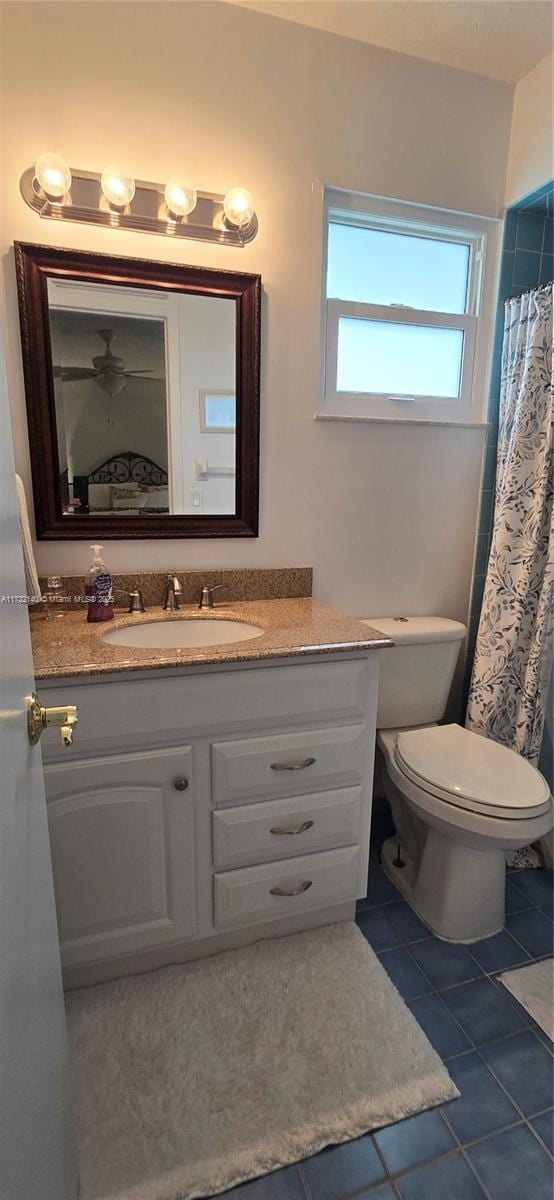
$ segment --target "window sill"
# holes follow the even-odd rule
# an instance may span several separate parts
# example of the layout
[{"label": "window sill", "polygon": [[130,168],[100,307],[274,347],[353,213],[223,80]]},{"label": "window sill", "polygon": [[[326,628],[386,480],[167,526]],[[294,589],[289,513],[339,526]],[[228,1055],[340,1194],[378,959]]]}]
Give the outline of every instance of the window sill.
[{"label": "window sill", "polygon": [[396,418],[390,417],[379,417],[356,415],[322,413],[316,412],[314,416],[314,421],[346,422],[422,426],[457,428],[480,429],[486,431],[493,427],[491,422],[462,421],[458,420],[416,418],[400,417]]}]

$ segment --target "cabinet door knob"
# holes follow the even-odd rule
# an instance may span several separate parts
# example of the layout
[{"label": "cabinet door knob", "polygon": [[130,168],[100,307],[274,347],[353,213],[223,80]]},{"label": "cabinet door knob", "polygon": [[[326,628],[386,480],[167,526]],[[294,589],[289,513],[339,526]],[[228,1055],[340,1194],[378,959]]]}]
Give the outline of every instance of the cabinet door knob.
[{"label": "cabinet door knob", "polygon": [[182,792],[188,789],[189,784],[188,779],[184,777],[177,777],[174,781],[173,785],[176,790]]}]

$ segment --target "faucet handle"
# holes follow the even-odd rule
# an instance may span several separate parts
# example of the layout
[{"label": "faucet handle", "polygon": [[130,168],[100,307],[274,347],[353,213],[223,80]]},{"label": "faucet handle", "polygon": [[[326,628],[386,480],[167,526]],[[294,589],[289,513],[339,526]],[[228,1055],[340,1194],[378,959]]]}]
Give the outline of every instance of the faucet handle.
[{"label": "faucet handle", "polygon": [[213,594],[216,591],[225,587],[224,583],[210,587],[205,585],[202,588],[199,605],[199,609],[210,609],[214,607]]},{"label": "faucet handle", "polygon": [[129,593],[129,606],[128,613],[145,613],[145,605],[143,595],[140,589],[137,589]]},{"label": "faucet handle", "polygon": [[137,613],[145,613],[145,608],[144,599],[142,593],[139,588],[133,591],[118,588],[113,590],[115,595],[125,595],[129,601],[128,613],[136,614]]}]

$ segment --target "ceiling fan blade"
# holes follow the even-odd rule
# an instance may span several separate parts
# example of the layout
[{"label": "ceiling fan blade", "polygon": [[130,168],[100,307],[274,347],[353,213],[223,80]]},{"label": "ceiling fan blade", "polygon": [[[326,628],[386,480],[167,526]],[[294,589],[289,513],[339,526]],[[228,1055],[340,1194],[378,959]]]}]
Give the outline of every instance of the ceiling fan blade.
[{"label": "ceiling fan blade", "polygon": [[128,376],[140,375],[144,375],[150,373],[155,369],[149,368],[147,369],[142,369],[128,370],[130,371],[125,370],[123,373]]},{"label": "ceiling fan blade", "polygon": [[94,368],[62,367],[59,370],[59,375],[65,382],[96,378],[97,372]]},{"label": "ceiling fan blade", "polygon": [[164,377],[149,375],[131,374],[125,373],[126,379],[134,384],[142,383],[147,384],[159,383],[165,386],[166,382]]}]

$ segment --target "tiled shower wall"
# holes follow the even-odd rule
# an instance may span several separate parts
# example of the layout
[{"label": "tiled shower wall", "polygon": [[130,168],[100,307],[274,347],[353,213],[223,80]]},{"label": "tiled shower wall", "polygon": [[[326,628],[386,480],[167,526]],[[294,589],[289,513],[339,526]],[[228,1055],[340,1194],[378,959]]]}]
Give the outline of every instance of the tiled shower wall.
[{"label": "tiled shower wall", "polygon": [[506,215],[498,302],[489,392],[487,419],[492,424],[487,437],[473,578],[468,635],[464,697],[468,691],[485,581],[492,529],[500,393],[501,359],[504,324],[504,300],[553,280],[554,224],[554,181],[550,182],[509,210]]}]

